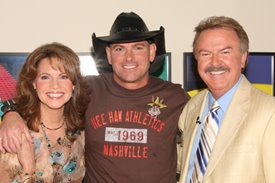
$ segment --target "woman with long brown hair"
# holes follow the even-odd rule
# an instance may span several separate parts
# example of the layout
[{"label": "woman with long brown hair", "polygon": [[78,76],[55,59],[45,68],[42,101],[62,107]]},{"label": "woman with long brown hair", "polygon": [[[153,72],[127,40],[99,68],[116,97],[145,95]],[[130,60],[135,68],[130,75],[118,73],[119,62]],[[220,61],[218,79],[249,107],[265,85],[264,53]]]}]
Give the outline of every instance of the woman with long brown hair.
[{"label": "woman with long brown hair", "polygon": [[33,144],[28,142],[24,134],[22,134],[22,142],[20,150],[17,154],[0,154],[0,171],[1,182],[60,182],[64,183],[71,182],[82,182],[85,170],[84,161],[84,133],[83,135],[84,114],[89,101],[87,96],[89,92],[81,75],[79,59],[73,50],[59,43],[52,43],[43,45],[34,50],[28,57],[19,75],[17,86],[17,95],[16,100],[17,106],[17,110],[26,122],[33,138]]}]

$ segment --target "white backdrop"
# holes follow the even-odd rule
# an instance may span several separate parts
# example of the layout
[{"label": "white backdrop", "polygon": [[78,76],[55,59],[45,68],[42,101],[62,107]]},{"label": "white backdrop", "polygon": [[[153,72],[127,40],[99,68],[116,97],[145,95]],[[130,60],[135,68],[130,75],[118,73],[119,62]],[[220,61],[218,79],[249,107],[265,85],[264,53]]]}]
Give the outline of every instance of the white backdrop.
[{"label": "white backdrop", "polygon": [[55,41],[63,43],[72,48],[77,52],[89,52],[91,45],[91,34],[94,32],[99,36],[107,35],[116,16],[122,11],[133,11],[139,14],[145,21],[150,30],[158,29],[161,25],[165,27],[166,31],[166,45],[167,51],[172,53],[172,82],[183,84],[183,52],[190,52],[193,36],[193,29],[198,23],[203,18],[214,15],[221,15],[230,16],[238,20],[244,27],[249,35],[251,44],[250,45],[251,51],[271,52],[275,52],[275,15],[274,10],[275,4],[274,0],[188,0],[172,0],[168,1],[160,0],[46,0],[0,0],[0,52],[29,52],[42,44]]}]

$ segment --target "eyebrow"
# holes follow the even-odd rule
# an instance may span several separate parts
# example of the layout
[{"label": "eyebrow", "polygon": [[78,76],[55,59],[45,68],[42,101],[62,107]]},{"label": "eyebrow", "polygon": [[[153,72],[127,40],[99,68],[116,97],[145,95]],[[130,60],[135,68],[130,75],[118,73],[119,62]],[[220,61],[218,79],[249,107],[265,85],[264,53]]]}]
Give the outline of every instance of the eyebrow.
[{"label": "eyebrow", "polygon": [[226,47],[219,50],[222,51],[229,49],[232,50],[233,48],[231,46],[228,46]]},{"label": "eyebrow", "polygon": [[111,49],[112,48],[117,47],[123,47],[123,45],[118,43],[112,43],[114,44],[110,44]]},{"label": "eyebrow", "polygon": [[[227,46],[227,47],[220,49],[219,52],[222,51],[229,49],[231,50],[234,49],[230,46]],[[201,50],[197,51],[197,53],[206,52],[211,52],[211,51],[204,49],[199,49]]]}]

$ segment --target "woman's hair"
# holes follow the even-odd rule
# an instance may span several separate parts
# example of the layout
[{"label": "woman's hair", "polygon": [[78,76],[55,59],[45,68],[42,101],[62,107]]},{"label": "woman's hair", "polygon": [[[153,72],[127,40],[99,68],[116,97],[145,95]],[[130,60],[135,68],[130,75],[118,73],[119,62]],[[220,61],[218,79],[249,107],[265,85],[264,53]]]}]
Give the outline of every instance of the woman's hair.
[{"label": "woman's hair", "polygon": [[23,119],[27,121],[27,125],[31,130],[35,131],[39,131],[39,125],[41,120],[40,101],[38,97],[37,93],[33,86],[33,83],[37,76],[37,72],[39,64],[41,60],[46,58],[50,60],[52,67],[60,70],[65,72],[71,81],[74,86],[73,94],[70,100],[65,104],[64,111],[64,118],[66,123],[67,129],[66,133],[68,137],[72,140],[74,139],[71,134],[73,134],[78,130],[82,130],[84,127],[84,122],[85,112],[87,108],[89,101],[89,90],[80,72],[80,63],[79,58],[73,50],[66,46],[59,43],[52,43],[43,45],[35,49],[28,57],[20,72],[17,84],[17,95],[16,99],[17,107],[18,112],[20,113]]},{"label": "woman's hair", "polygon": [[232,18],[223,16],[211,16],[213,17],[209,17],[206,19],[201,21],[195,28],[194,33],[195,31],[195,36],[193,42],[193,52],[195,55],[196,51],[197,41],[201,33],[205,30],[220,28],[226,28],[231,29],[235,31],[240,40],[240,49],[241,53],[243,53],[248,52],[249,48],[249,39],[247,34],[243,28],[237,21]]}]

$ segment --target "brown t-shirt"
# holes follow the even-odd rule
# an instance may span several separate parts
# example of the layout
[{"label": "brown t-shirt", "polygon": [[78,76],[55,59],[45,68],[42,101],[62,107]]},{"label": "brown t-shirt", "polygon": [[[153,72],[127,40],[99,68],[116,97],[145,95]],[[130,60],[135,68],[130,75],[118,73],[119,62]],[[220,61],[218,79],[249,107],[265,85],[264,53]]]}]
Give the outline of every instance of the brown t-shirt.
[{"label": "brown t-shirt", "polygon": [[91,96],[91,101],[88,107],[86,115],[85,138],[86,168],[85,183],[92,183],[172,183],[176,183],[176,135],[179,116],[189,97],[183,89],[179,85],[153,77],[150,77],[149,83],[144,87],[136,90],[128,90],[118,85],[113,79],[111,74],[102,74],[98,76],[87,77],[87,81],[92,90]]}]

